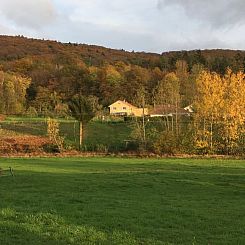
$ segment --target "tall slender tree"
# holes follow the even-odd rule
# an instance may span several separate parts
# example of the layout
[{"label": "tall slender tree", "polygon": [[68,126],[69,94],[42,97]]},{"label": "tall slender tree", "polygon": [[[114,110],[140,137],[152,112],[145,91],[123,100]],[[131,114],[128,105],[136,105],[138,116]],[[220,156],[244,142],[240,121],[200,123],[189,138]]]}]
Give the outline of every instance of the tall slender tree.
[{"label": "tall slender tree", "polygon": [[80,94],[76,94],[68,104],[70,110],[73,117],[79,121],[79,125],[80,130],[79,137],[80,138],[79,142],[79,146],[80,148],[83,142],[83,134],[84,126],[95,116],[97,111],[101,109],[101,108],[98,102],[98,98],[93,96],[87,96],[89,97]]}]

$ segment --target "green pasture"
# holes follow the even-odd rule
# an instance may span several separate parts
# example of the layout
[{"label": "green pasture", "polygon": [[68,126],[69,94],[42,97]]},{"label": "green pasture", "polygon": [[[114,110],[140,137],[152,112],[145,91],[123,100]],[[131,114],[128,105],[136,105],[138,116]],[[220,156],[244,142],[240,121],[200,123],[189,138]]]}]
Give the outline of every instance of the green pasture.
[{"label": "green pasture", "polygon": [[[84,126],[84,138],[82,150],[89,151],[96,151],[100,152],[111,151],[121,151],[125,150],[125,140],[129,139],[132,129],[129,123],[119,122],[112,123],[110,122],[101,122],[91,121],[90,123]],[[47,136],[47,123],[45,118],[32,118],[8,117],[4,122],[0,122],[0,128],[6,130],[13,135],[24,135],[43,136]],[[59,125],[60,134],[65,140],[66,145],[71,146],[77,149],[79,148],[79,123],[74,120],[70,120],[58,119]],[[5,131],[3,135],[6,135]]]},{"label": "green pasture", "polygon": [[10,167],[14,168],[15,176],[1,175],[0,180],[0,245],[9,245],[74,244],[195,244],[245,244],[245,160],[156,159],[82,158],[37,158],[35,159],[0,159],[0,167],[4,169]]},{"label": "green pasture", "polygon": [[130,139],[132,128],[129,123],[121,122],[114,123],[110,123],[104,122],[106,123],[96,122],[91,122],[85,127],[84,138],[84,147],[83,145],[84,150],[101,152],[109,151],[114,152],[122,151],[126,149],[126,144],[125,140],[126,140]]}]

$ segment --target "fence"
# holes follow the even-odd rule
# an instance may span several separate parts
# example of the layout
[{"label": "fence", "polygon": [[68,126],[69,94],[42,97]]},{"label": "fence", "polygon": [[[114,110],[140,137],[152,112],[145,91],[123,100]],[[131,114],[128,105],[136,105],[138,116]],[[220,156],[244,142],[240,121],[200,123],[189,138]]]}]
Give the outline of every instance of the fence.
[{"label": "fence", "polygon": [[[0,123],[0,137],[3,138],[14,139],[18,138],[31,137],[38,139],[38,138],[42,139],[47,138],[47,120],[42,118],[38,119],[30,119],[24,118],[22,119],[14,119],[2,121]],[[66,145],[72,148],[79,148],[79,123],[74,120],[58,120],[59,126],[59,133],[61,137],[63,137]]]},{"label": "fence", "polygon": [[[83,143],[81,150],[87,151],[108,152],[132,151],[137,150],[138,143],[137,138],[137,126],[133,120],[125,122],[105,122],[93,121],[84,127]],[[0,150],[1,152],[5,151],[7,144],[11,145],[15,145],[15,152],[23,151],[26,152],[30,151],[30,141],[33,141],[33,152],[36,140],[36,145],[44,145],[48,139],[47,134],[47,119],[41,118],[32,119],[28,118],[8,118],[3,121],[0,121]],[[190,119],[182,120],[177,126],[174,120],[160,119],[148,120],[146,122],[146,140],[156,140],[154,135],[158,135],[164,132],[174,132],[178,129],[178,136],[175,140],[184,145],[184,149],[190,149],[190,153],[193,152],[194,147],[192,138],[195,132],[195,127]],[[59,133],[64,139],[66,148],[73,149],[79,149],[79,137],[80,133],[79,122],[74,120],[65,120],[57,120],[59,124]],[[231,149],[225,145],[218,133],[217,125],[213,125],[213,132],[212,143],[214,146],[214,153],[221,154],[245,154],[245,133],[241,134],[237,141],[237,145],[233,145]],[[203,135],[208,139],[206,139],[211,145],[211,139],[210,135]],[[170,144],[169,134],[166,134],[166,143]],[[142,125],[142,121],[138,120],[139,125]],[[206,151],[201,149],[200,153],[204,152]],[[206,126],[206,130],[210,130]],[[7,150],[9,151],[10,145]]]},{"label": "fence", "polygon": [[[72,120],[57,120],[59,124],[59,135],[64,138],[66,148],[71,149],[80,149],[83,151],[113,152],[124,151],[128,149],[130,144],[128,144],[131,133],[131,123],[122,121],[113,123],[109,122],[93,121],[83,127],[84,131],[83,138],[83,143],[81,147],[79,146],[80,134],[80,126],[78,121]],[[48,122],[47,124],[47,119],[41,118],[32,119],[28,118],[8,118],[3,121],[0,121],[0,152],[10,152],[10,147],[6,148],[6,144],[9,143],[16,145],[14,152],[23,152],[33,151],[42,145],[47,144],[48,137],[47,132]]]}]

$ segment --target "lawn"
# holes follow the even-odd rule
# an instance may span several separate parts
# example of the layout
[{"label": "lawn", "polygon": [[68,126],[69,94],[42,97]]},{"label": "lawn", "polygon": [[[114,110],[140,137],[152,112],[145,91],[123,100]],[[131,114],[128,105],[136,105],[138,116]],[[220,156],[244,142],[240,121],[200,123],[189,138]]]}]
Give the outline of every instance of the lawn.
[{"label": "lawn", "polygon": [[4,176],[0,177],[0,245],[27,244],[39,245],[46,244],[178,244],[245,244],[245,161],[241,160],[153,159],[87,158],[71,158],[67,159],[55,158],[38,159],[0,159],[0,165],[3,169],[12,166],[15,170],[15,177]]}]

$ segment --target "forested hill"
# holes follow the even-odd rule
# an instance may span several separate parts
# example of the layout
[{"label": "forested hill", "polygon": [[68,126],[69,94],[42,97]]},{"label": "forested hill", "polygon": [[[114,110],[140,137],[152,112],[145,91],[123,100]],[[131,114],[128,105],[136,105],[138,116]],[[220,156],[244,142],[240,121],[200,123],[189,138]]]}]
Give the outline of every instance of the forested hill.
[{"label": "forested hill", "polygon": [[158,67],[162,69],[175,69],[175,64],[177,60],[185,60],[190,68],[195,64],[199,63],[204,65],[211,70],[217,71],[219,73],[224,71],[227,66],[237,69],[237,66],[245,65],[245,51],[237,50],[221,50],[223,49],[207,50],[179,51],[162,52],[162,54],[139,52],[130,52],[123,50],[119,50],[107,48],[100,46],[72,43],[63,43],[55,41],[28,38],[21,36],[0,36],[0,55],[1,63],[8,61],[13,61],[25,58],[33,58],[40,57],[44,59],[51,59],[59,57],[70,59],[76,59],[81,60],[88,65],[100,66],[106,63],[114,64],[117,61],[122,61],[126,63],[137,65],[147,68],[151,68]]},{"label": "forested hill", "polygon": [[87,63],[94,65],[100,65],[106,62],[112,63],[116,61],[122,61],[131,63],[135,63],[139,62],[142,64],[146,64],[151,60],[158,60],[161,56],[158,54],[149,53],[141,52],[143,53],[135,52],[128,52],[123,50],[119,50],[107,48],[100,46],[72,43],[63,43],[55,41],[27,38],[20,36],[0,36],[0,54],[1,60],[14,60],[23,58],[27,57],[40,56],[53,56],[62,55],[71,58],[71,57],[80,59]]},{"label": "forested hill", "polygon": [[[192,102],[195,94],[194,81],[199,71],[204,68],[210,71],[214,71],[223,76],[229,66],[233,72],[244,71],[245,63],[245,51],[221,50],[203,50],[185,51],[167,52],[159,54],[140,52],[129,52],[122,50],[111,49],[92,45],[68,43],[62,43],[54,41],[32,39],[19,36],[14,37],[8,36],[0,36],[0,69],[5,80],[11,76],[18,76],[29,79],[26,83],[24,87],[28,86],[26,100],[21,100],[21,110],[31,107],[36,109],[40,113],[53,112],[58,104],[66,104],[75,96],[79,94],[85,96],[93,96],[98,99],[99,103],[106,106],[118,99],[124,99],[137,104],[137,96],[142,93],[142,88],[145,95],[147,104],[152,105],[158,103],[172,103],[170,94],[162,96],[160,92],[165,90],[168,83],[173,84],[177,81],[179,91],[181,98],[181,104],[184,106]],[[17,106],[7,108],[3,106],[0,113],[15,113]],[[24,81],[20,79],[17,81]]]}]

